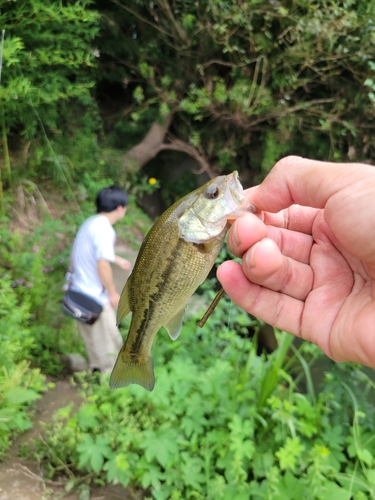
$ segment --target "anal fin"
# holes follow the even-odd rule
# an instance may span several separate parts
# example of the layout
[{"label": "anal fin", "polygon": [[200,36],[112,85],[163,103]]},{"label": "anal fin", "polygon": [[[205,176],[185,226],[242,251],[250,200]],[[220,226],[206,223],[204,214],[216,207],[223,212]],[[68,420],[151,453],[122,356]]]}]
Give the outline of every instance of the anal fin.
[{"label": "anal fin", "polygon": [[172,340],[176,340],[181,332],[185,308],[180,311],[167,322],[164,326]]}]

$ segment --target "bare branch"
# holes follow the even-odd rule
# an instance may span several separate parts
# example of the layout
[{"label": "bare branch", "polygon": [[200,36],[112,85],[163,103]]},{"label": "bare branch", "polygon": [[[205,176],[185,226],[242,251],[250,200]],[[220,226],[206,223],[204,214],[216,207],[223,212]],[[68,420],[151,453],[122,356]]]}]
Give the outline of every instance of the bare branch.
[{"label": "bare branch", "polygon": [[185,43],[190,43],[187,36],[185,31],[181,25],[175,18],[169,5],[168,0],[158,0],[158,3],[162,10],[165,12],[166,16],[173,26],[174,27],[177,34],[181,40]]},{"label": "bare branch", "polygon": [[164,30],[161,27],[154,23],[150,21],[146,18],[141,15],[137,12],[127,6],[123,4],[117,0],[110,0],[114,3],[120,7],[124,9],[143,22],[151,26],[162,33],[169,36],[172,36],[171,33]]},{"label": "bare branch", "polygon": [[160,150],[170,150],[177,151],[185,153],[196,161],[200,167],[199,171],[195,171],[194,173],[198,174],[206,172],[210,179],[214,178],[218,173],[214,172],[210,165],[204,156],[200,154],[196,148],[192,145],[181,140],[176,138],[177,139],[172,139],[170,143],[164,143],[160,146]]},{"label": "bare branch", "polygon": [[335,102],[336,98],[328,98],[324,99],[318,99],[298,104],[294,106],[257,116],[257,119],[252,120],[242,113],[227,114],[215,112],[215,110],[212,110],[212,114],[217,118],[229,122],[233,122],[245,130],[249,130],[261,123],[263,123],[272,120],[280,119],[286,116],[302,110],[308,110],[316,105]]},{"label": "bare branch", "polygon": [[200,71],[205,69],[213,64],[216,64],[229,67],[236,68],[247,66],[254,63],[255,62],[257,62],[258,58],[256,58],[251,60],[240,64],[227,61],[225,61],[217,59],[212,59],[203,64],[199,65],[198,69]]}]

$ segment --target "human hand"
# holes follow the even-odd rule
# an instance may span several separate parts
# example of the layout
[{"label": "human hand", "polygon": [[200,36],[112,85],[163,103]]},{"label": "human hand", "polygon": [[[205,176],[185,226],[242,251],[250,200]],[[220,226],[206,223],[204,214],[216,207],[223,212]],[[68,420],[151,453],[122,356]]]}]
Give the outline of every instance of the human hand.
[{"label": "human hand", "polygon": [[229,233],[228,242],[233,253],[242,259],[242,265],[232,261],[225,262],[218,268],[218,277],[229,296],[242,308],[270,324],[315,343],[329,356],[337,361],[352,361],[375,367],[375,167],[361,164],[338,164],[309,160],[297,157],[287,157],[277,163],[271,172],[259,187],[248,190],[249,200],[261,211],[258,215],[248,214],[235,221]]},{"label": "human hand", "polygon": [[115,258],[115,262],[117,266],[126,271],[130,271],[132,269],[132,265],[131,262],[121,257],[116,255]]},{"label": "human hand", "polygon": [[120,296],[118,292],[116,291],[117,292],[112,292],[109,296],[110,303],[113,308],[116,309],[118,308],[119,300],[120,300]]}]

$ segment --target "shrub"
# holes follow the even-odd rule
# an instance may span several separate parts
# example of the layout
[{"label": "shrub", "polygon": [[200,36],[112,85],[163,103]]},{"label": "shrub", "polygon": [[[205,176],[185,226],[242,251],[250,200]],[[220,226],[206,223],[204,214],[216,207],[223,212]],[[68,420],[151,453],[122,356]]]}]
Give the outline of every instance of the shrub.
[{"label": "shrub", "polygon": [[[276,331],[280,347],[270,356],[257,354],[257,334],[261,324],[225,301],[202,331],[198,331],[195,319],[187,321],[177,342],[171,343],[164,333],[158,333],[154,347],[156,385],[152,394],[136,386],[111,392],[105,382],[99,386],[83,381],[85,403],[72,415],[70,407],[62,409],[55,415],[54,422],[46,427],[45,442],[37,442],[37,456],[51,478],[63,469],[69,471],[68,489],[91,480],[101,484],[116,482],[146,489],[156,500],[177,499],[218,499],[231,500],[254,499],[297,500],[374,498],[375,443],[372,432],[373,420],[365,398],[359,402],[355,396],[371,383],[356,366],[346,365],[344,370],[333,369],[326,374],[324,387],[317,395],[311,387],[308,394],[301,394],[286,368],[291,367],[301,356],[313,360],[318,350],[302,346],[291,355],[291,336]],[[256,332],[252,342],[248,337],[248,331]],[[308,362],[304,368],[309,373]]]}]

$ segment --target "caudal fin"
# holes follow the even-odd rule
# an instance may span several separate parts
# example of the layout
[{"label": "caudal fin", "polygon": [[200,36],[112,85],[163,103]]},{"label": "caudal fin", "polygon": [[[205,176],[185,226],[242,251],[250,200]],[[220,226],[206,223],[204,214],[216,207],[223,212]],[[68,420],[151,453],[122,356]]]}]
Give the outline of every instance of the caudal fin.
[{"label": "caudal fin", "polygon": [[117,360],[110,377],[110,388],[113,389],[125,387],[131,384],[137,384],[152,392],[155,384],[153,365],[151,356],[145,360],[130,361],[128,362],[123,359],[123,351],[120,351]]}]

